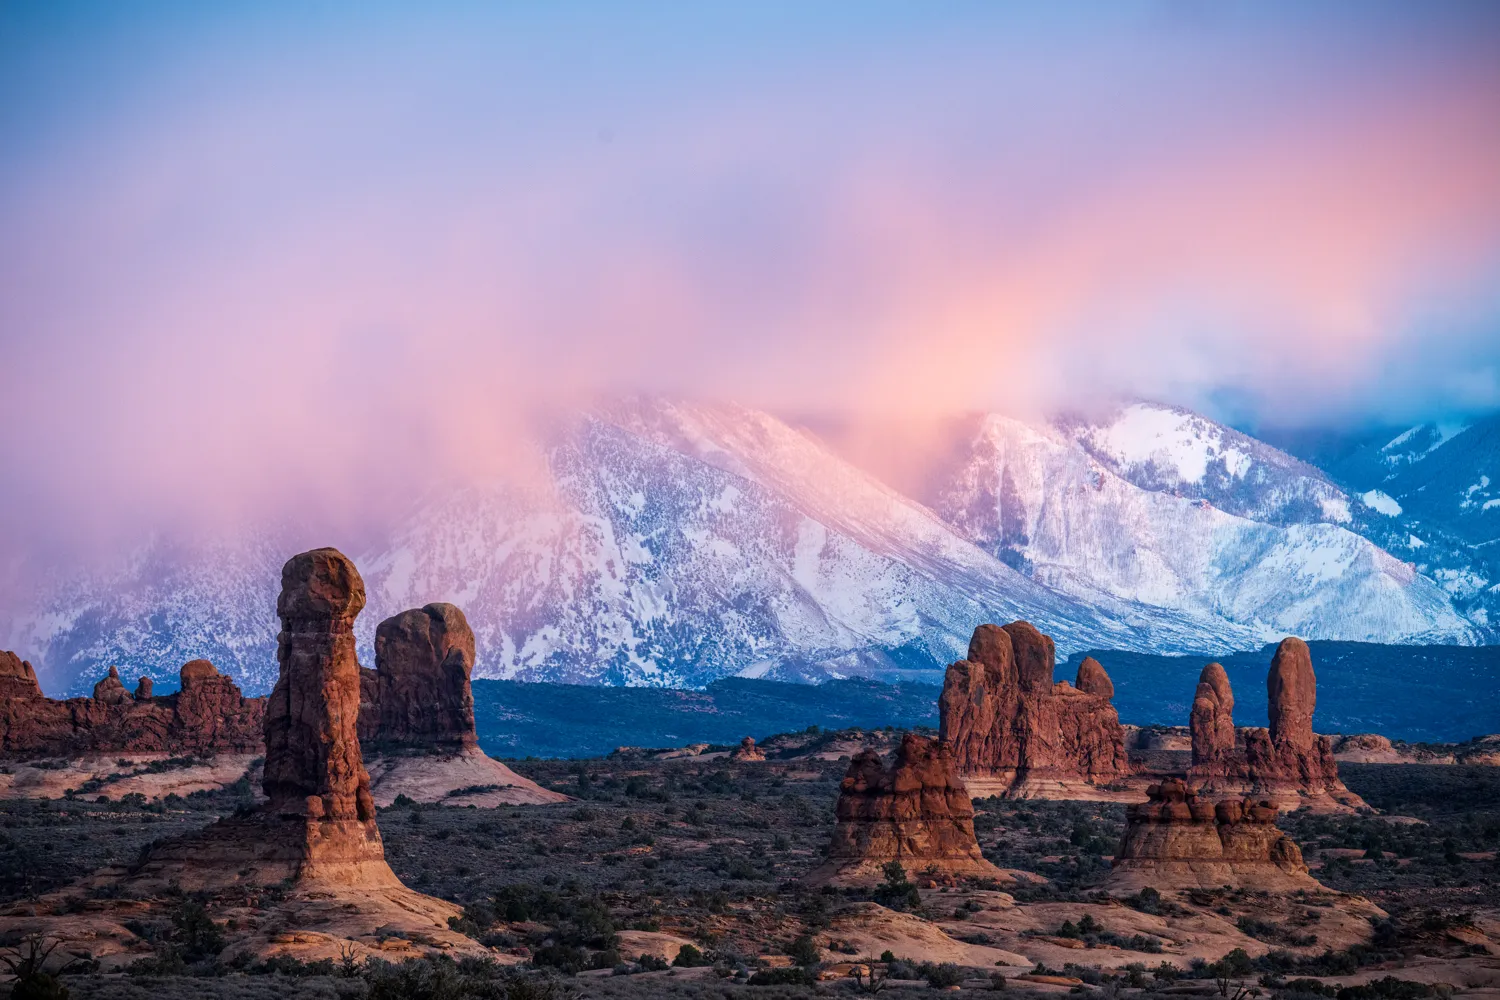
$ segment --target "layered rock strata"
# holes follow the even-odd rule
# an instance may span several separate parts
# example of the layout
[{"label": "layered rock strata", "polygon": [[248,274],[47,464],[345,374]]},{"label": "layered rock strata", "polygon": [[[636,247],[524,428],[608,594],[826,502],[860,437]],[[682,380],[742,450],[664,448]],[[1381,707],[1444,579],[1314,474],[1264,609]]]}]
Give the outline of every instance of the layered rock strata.
[{"label": "layered rock strata", "polygon": [[950,748],[958,768],[978,794],[997,794],[1015,797],[1111,797],[1103,788],[1130,774],[1124,731],[1111,701],[1114,687],[1103,667],[1091,657],[1081,662],[1075,684],[1053,681],[1055,652],[1052,640],[1024,620],[1004,626],[982,625],[974,631],[967,658],[948,667],[940,703],[940,739]]},{"label": "layered rock strata", "polygon": [[1215,793],[1240,792],[1271,799],[1287,810],[1305,806],[1321,810],[1351,810],[1366,804],[1341,783],[1331,738],[1313,733],[1312,720],[1316,704],[1316,679],[1308,647],[1301,639],[1290,637],[1282,641],[1274,654],[1267,679],[1269,728],[1234,729],[1232,717],[1233,697],[1226,674],[1217,663],[1205,667],[1195,696],[1190,721],[1193,738],[1193,757],[1188,776],[1206,791]]},{"label": "layered rock strata", "polygon": [[884,865],[896,860],[910,873],[948,878],[959,876],[1008,878],[1007,874],[984,859],[975,835],[970,794],[956,770],[952,756],[942,743],[907,733],[888,768],[875,751],[862,751],[853,758],[842,782],[836,806],[836,825],[827,856],[829,862],[810,876],[813,881],[878,881]]},{"label": "layered rock strata", "polygon": [[55,700],[44,697],[31,664],[10,652],[0,651],[0,752],[12,757],[71,756],[130,753],[206,754],[254,754],[260,751],[266,698],[245,698],[235,683],[206,660],[192,660],[180,669],[180,691],[156,698],[149,678],[141,678],[133,694],[125,688],[115,667],[94,687],[92,697]]},{"label": "layered rock strata", "polygon": [[295,556],[284,566],[278,612],[283,626],[278,638],[279,677],[266,708],[264,788],[268,800],[253,812],[221,820],[194,834],[154,846],[133,873],[105,869],[81,886],[101,902],[82,914],[72,912],[61,892],[0,918],[0,932],[35,928],[67,945],[82,943],[108,966],[127,964],[145,945],[124,923],[145,918],[185,890],[198,893],[213,918],[229,929],[226,955],[284,953],[312,959],[383,954],[382,941],[394,937],[458,955],[487,953],[476,942],[448,928],[460,907],[406,889],[387,865],[358,735],[360,676],[354,650],[353,623],[366,602],[363,583],[351,562],[335,549],[320,549]]},{"label": "layered rock strata", "polygon": [[376,669],[359,668],[359,732],[377,805],[387,806],[402,795],[415,801],[484,807],[564,801],[567,796],[545,789],[485,755],[478,747],[470,676],[475,662],[475,639],[462,610],[452,604],[434,603],[390,617],[377,627],[375,642]]},{"label": "layered rock strata", "polygon": [[1215,803],[1201,798],[1181,779],[1167,779],[1148,788],[1148,801],[1127,807],[1127,825],[1107,886],[1114,891],[1134,891],[1149,885],[1158,889],[1212,888],[1229,887],[1273,891],[1321,888],[1309,874],[1298,846],[1275,826],[1278,809],[1272,801],[1232,798]]}]

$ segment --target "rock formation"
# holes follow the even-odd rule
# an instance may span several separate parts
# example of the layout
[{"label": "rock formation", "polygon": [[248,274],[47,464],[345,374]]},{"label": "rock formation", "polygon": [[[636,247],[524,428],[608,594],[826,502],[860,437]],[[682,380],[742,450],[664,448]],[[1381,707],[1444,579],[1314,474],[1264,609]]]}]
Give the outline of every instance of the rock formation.
[{"label": "rock formation", "polygon": [[1342,785],[1330,738],[1313,733],[1312,718],[1316,702],[1316,680],[1307,643],[1290,636],[1277,647],[1267,679],[1269,727],[1238,730],[1238,748],[1232,719],[1233,697],[1226,674],[1217,663],[1204,667],[1189,719],[1193,737],[1193,761],[1188,775],[1208,792],[1223,793],[1237,791],[1270,798],[1283,808],[1352,809],[1365,805],[1361,799]]},{"label": "rock formation", "polygon": [[245,698],[231,679],[218,673],[208,660],[196,660],[184,665],[180,672],[181,688],[174,694],[154,698],[150,680],[142,677],[133,695],[123,686],[116,668],[94,686],[93,697],[55,700],[44,697],[32,666],[12,653],[0,651],[0,752],[13,757],[108,755],[124,753],[225,754],[259,754],[265,698]]},{"label": "rock formation", "polygon": [[[358,735],[360,681],[352,626],[365,601],[364,585],[352,563],[335,549],[320,549],[295,556],[284,566],[277,610],[282,622],[277,654],[280,671],[264,715],[266,802],[253,812],[222,819],[199,832],[153,846],[133,874],[107,870],[93,879],[98,885],[113,884],[107,900],[77,919],[67,912],[61,892],[38,902],[33,915],[50,917],[44,931],[64,942],[85,938],[96,957],[122,965],[142,942],[123,925],[182,890],[196,892],[215,919],[229,918],[229,954],[239,952],[337,958],[349,948],[358,956],[380,953],[382,939],[394,936],[460,955],[486,951],[447,925],[461,908],[406,889],[387,865]],[[276,885],[280,900],[249,910],[244,900]],[[212,680],[205,665],[192,665],[196,683]],[[15,922],[0,919],[0,931]]]},{"label": "rock formation", "polygon": [[950,747],[958,768],[981,794],[1001,794],[1022,797],[1048,796],[1089,797],[1101,795],[1100,788],[1130,773],[1123,731],[1111,702],[1114,687],[1103,667],[1091,657],[1081,662],[1075,684],[1053,681],[1055,652],[1052,640],[1025,621],[1004,626],[982,625],[974,631],[967,658],[949,666],[940,700],[940,739]]},{"label": "rock formation", "polygon": [[1005,873],[984,859],[975,837],[971,799],[946,745],[914,734],[905,735],[889,769],[875,751],[863,751],[854,757],[841,784],[836,810],[836,825],[828,852],[828,863],[810,876],[814,881],[837,879],[843,881],[879,880],[884,864],[898,860],[909,873],[941,873],[944,877],[963,876],[1005,878]]},{"label": "rock formation", "polygon": [[1149,885],[1159,889],[1238,887],[1257,890],[1286,891],[1321,887],[1308,874],[1299,847],[1275,826],[1277,807],[1270,801],[1232,798],[1214,804],[1200,798],[1183,780],[1173,778],[1149,787],[1147,802],[1127,807],[1127,826],[1107,885],[1113,890],[1129,892]]},{"label": "rock formation", "polygon": [[477,745],[470,677],[475,659],[475,638],[462,611],[452,604],[436,603],[396,615],[379,624],[375,638],[376,670],[361,669],[360,738],[367,747],[420,749],[426,751],[453,752]]},{"label": "rock formation", "polygon": [[1234,699],[1227,675],[1222,666],[1215,662],[1205,666],[1201,673],[1191,710],[1190,725],[1194,765],[1212,764],[1230,759],[1235,753],[1235,730],[1233,720]]},{"label": "rock formation", "polygon": [[740,746],[731,755],[733,760],[744,762],[756,762],[765,761],[766,757],[763,751],[757,747],[756,742],[753,737],[747,736],[742,739]]},{"label": "rock formation", "polygon": [[387,806],[403,795],[415,801],[484,807],[564,801],[566,796],[541,787],[485,755],[478,746],[470,675],[475,661],[475,638],[462,611],[452,604],[434,603],[390,617],[377,627],[375,641],[376,669],[359,668],[358,729],[377,805]]}]

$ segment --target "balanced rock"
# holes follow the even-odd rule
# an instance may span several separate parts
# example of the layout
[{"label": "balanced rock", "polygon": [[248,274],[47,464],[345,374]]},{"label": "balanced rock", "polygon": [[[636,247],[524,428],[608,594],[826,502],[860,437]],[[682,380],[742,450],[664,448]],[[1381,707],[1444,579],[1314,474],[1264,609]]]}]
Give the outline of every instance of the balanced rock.
[{"label": "balanced rock", "polygon": [[1130,773],[1124,732],[1112,703],[1113,685],[1099,661],[1085,657],[1073,683],[1053,681],[1055,650],[1052,640],[1027,622],[1018,621],[1005,626],[981,625],[974,631],[967,659],[949,666],[940,700],[940,739],[949,746],[959,770],[983,792],[1021,797],[1097,797],[1098,788]]},{"label": "balanced rock", "polygon": [[828,852],[828,863],[810,876],[815,880],[856,881],[879,878],[883,865],[896,860],[910,872],[935,872],[947,876],[1009,877],[983,857],[974,832],[972,803],[967,789],[955,768],[953,758],[942,743],[913,734],[905,735],[889,768],[874,750],[863,750],[852,759],[841,785],[836,808],[836,825]]},{"label": "balanced rock", "polygon": [[375,639],[376,670],[361,669],[360,738],[366,745],[384,747],[396,746],[448,753],[477,745],[470,677],[475,660],[475,637],[462,611],[452,604],[435,603],[388,618],[377,627]]},{"label": "balanced rock", "polygon": [[1113,891],[1134,891],[1149,885],[1159,889],[1216,888],[1225,886],[1270,891],[1322,888],[1309,875],[1299,848],[1275,824],[1278,809],[1272,802],[1237,798],[1211,803],[1202,799],[1181,779],[1168,779],[1148,788],[1148,802],[1127,806],[1127,827],[1106,885]]},{"label": "balanced rock", "polygon": [[96,683],[93,689],[93,700],[103,705],[118,705],[132,699],[130,693],[124,686],[120,678],[117,667],[111,666],[106,677]]}]

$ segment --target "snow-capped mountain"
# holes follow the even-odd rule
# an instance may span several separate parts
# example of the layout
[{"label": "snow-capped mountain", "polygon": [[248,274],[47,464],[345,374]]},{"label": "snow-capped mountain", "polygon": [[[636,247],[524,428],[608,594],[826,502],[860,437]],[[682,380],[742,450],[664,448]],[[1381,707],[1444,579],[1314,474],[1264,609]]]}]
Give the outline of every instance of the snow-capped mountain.
[{"label": "snow-capped mountain", "polygon": [[1313,468],[1213,422],[1168,407],[1127,408],[1112,422],[1029,425],[988,417],[936,511],[902,495],[840,458],[815,437],[765,413],[735,407],[646,399],[599,408],[560,424],[540,443],[548,475],[529,488],[469,488],[432,495],[369,546],[281,528],[191,551],[157,540],[120,567],[56,587],[11,621],[6,644],[40,665],[48,692],[84,692],[109,664],[169,681],[184,660],[206,655],[257,692],[275,679],[275,595],[284,558],[317,542],[339,544],[356,557],[370,600],[357,628],[365,663],[377,622],[406,608],[444,599],[463,606],[478,638],[477,676],[619,684],[698,685],[729,674],[805,679],[852,675],[928,678],[961,654],[976,623],[1025,617],[1056,637],[1060,652],[1107,647],[1164,652],[1244,648],[1293,632],[1313,638],[1472,640],[1471,632],[1438,586],[1344,527],[1350,498]]},{"label": "snow-capped mountain", "polygon": [[1335,451],[1328,459],[1329,472],[1344,484],[1356,500],[1356,529],[1437,581],[1469,620],[1492,631],[1500,624],[1500,415],[1475,421],[1422,424]]},{"label": "snow-capped mountain", "polygon": [[[1335,521],[1351,521],[1347,499],[1337,487],[1301,463],[1183,410],[1134,405],[1097,424],[1061,420],[1056,426],[1035,426],[993,415],[982,421],[965,460],[941,495],[937,511],[971,540],[1052,589],[1131,621],[1139,608],[1175,612],[1202,623],[1207,632],[1223,621],[1253,631],[1266,641],[1289,633],[1315,638],[1397,641],[1465,639],[1472,631],[1434,582]],[[1221,510],[1213,496],[1262,515],[1265,521]]]},{"label": "snow-capped mountain", "polygon": [[1319,523],[1350,524],[1352,518],[1348,496],[1321,471],[1261,441],[1185,409],[1149,403],[1135,403],[1119,409],[1104,420],[1088,421],[1076,417],[1059,419],[1055,424],[1100,465],[1141,489],[1208,500],[1219,510],[1252,520],[1281,525]]}]

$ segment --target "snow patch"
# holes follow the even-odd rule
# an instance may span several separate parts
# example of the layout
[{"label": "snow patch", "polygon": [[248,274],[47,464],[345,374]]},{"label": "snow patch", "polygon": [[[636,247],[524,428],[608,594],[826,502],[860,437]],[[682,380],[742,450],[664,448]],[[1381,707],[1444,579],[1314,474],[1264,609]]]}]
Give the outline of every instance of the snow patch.
[{"label": "snow patch", "polygon": [[1388,517],[1398,516],[1403,513],[1403,508],[1394,498],[1379,490],[1372,490],[1360,495],[1361,501],[1369,508]]},{"label": "snow patch", "polygon": [[1347,498],[1340,496],[1321,498],[1319,502],[1324,519],[1338,523],[1349,523],[1352,518]]}]

